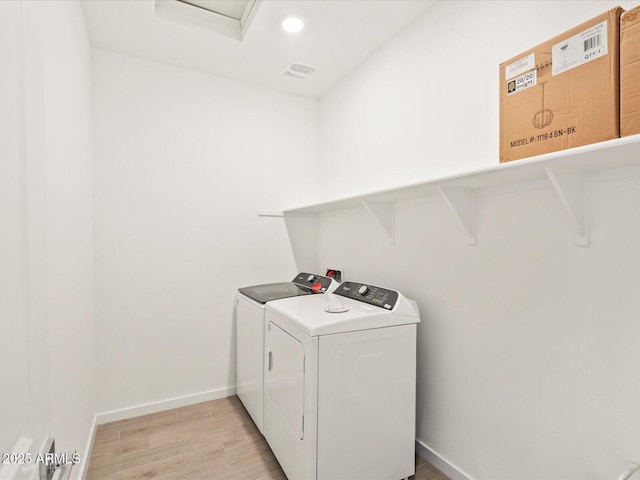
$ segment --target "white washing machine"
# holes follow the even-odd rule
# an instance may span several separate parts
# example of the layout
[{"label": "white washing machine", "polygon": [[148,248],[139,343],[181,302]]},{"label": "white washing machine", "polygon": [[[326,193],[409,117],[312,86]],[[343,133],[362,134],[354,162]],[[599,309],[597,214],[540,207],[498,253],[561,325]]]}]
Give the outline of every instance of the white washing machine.
[{"label": "white washing machine", "polygon": [[263,421],[264,343],[265,326],[264,313],[266,304],[283,298],[308,296],[315,293],[333,292],[338,284],[333,278],[303,272],[299,274],[290,282],[273,283],[240,288],[236,300],[236,336],[237,394],[262,434],[263,432]]},{"label": "white washing machine", "polygon": [[265,311],[266,331],[265,348],[264,435],[289,480],[398,480],[415,474],[416,329],[420,319],[416,303],[394,290],[352,282],[344,282],[331,294],[302,298],[290,298],[267,304]]}]

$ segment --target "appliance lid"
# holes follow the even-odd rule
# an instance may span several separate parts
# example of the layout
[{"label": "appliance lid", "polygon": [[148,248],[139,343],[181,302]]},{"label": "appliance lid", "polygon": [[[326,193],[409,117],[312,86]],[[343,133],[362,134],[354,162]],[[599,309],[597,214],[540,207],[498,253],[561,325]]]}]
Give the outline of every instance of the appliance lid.
[{"label": "appliance lid", "polygon": [[263,304],[275,300],[318,293],[324,293],[333,291],[339,285],[334,279],[320,275],[301,272],[290,282],[272,283],[240,288],[238,289],[240,293],[259,303]]},{"label": "appliance lid", "polygon": [[267,318],[286,329],[288,324],[310,336],[316,336],[341,333],[419,323],[420,321],[419,312],[415,303],[398,293],[398,298],[392,310],[332,293],[304,298],[290,298],[267,304],[266,309]]},{"label": "appliance lid", "polygon": [[311,290],[301,287],[292,282],[283,282],[281,283],[275,283],[239,288],[239,292],[258,303],[265,304],[270,301],[298,296],[308,295],[313,293]]}]

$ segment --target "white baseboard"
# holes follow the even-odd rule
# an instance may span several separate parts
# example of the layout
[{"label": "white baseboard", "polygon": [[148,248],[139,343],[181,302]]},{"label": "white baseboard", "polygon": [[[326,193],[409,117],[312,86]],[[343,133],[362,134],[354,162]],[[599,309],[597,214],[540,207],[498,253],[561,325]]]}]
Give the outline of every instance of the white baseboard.
[{"label": "white baseboard", "polygon": [[416,452],[421,456],[427,460],[452,480],[473,480],[473,478],[447,459],[420,441],[416,439]]},{"label": "white baseboard", "polygon": [[235,395],[236,390],[235,386],[179,397],[178,397],[126,408],[97,414],[97,425],[100,425],[116,421],[176,408],[187,406],[198,403],[224,398],[230,396]]},{"label": "white baseboard", "polygon": [[90,429],[89,436],[87,440],[85,450],[82,457],[81,470],[81,474],[77,478],[81,479],[85,479],[87,475],[90,457],[92,450],[95,438],[97,427],[97,415],[95,415]]}]

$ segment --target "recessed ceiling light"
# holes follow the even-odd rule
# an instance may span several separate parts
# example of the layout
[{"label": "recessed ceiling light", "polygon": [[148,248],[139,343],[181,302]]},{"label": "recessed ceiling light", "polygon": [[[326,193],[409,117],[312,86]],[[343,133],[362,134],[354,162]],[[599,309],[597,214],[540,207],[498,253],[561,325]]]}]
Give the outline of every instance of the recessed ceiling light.
[{"label": "recessed ceiling light", "polygon": [[298,33],[304,29],[304,23],[301,19],[297,17],[290,16],[282,19],[281,25],[284,30],[289,33]]}]

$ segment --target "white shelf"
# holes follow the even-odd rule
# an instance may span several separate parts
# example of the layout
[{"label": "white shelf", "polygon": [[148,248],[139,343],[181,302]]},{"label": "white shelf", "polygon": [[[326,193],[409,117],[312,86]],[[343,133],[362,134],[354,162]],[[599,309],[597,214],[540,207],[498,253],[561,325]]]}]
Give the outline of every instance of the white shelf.
[{"label": "white shelf", "polygon": [[471,245],[475,244],[475,190],[543,180],[549,180],[576,230],[578,245],[588,246],[588,196],[586,190],[585,175],[591,172],[636,166],[640,166],[640,134],[628,137],[593,144],[506,163],[462,174],[454,175],[380,191],[365,193],[339,199],[283,210],[284,217],[300,215],[316,214],[355,208],[365,207],[382,227],[393,243],[393,203],[400,201],[429,197],[443,197],[462,225]]}]

